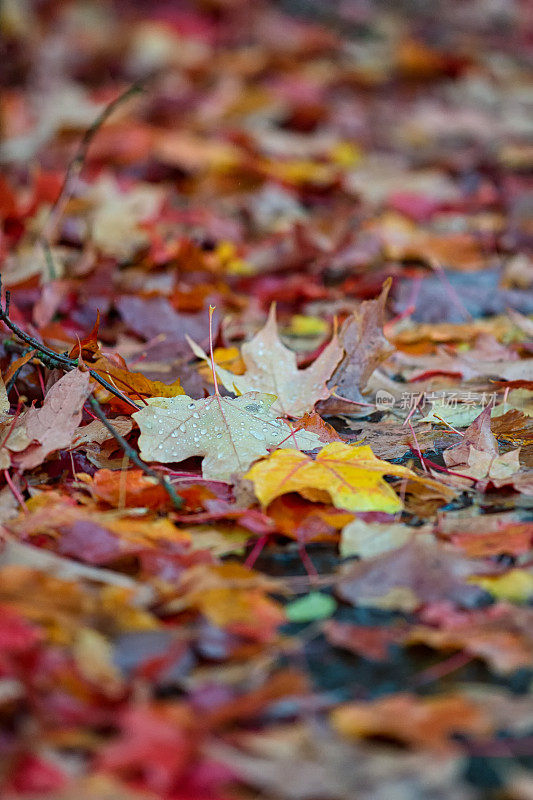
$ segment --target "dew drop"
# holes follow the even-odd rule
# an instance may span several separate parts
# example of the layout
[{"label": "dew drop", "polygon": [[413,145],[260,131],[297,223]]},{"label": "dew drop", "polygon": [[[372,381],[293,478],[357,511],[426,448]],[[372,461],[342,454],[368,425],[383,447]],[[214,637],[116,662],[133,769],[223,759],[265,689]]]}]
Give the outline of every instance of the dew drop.
[{"label": "dew drop", "polygon": [[200,433],[201,435],[205,435],[207,433],[207,429],[203,428],[204,429],[200,429]]},{"label": "dew drop", "polygon": [[199,414],[198,412],[194,412],[192,415],[192,417],[198,419],[200,415]]},{"label": "dew drop", "polygon": [[188,407],[190,409],[194,409],[195,407],[195,405],[193,401],[192,403],[188,404],[187,408]]},{"label": "dew drop", "polygon": [[253,430],[250,430],[250,434],[255,438],[260,441],[264,440],[264,438],[263,434]]},{"label": "dew drop", "polygon": [[185,432],[186,430],[186,426],[184,424],[180,424],[179,426],[179,430],[182,432]]}]

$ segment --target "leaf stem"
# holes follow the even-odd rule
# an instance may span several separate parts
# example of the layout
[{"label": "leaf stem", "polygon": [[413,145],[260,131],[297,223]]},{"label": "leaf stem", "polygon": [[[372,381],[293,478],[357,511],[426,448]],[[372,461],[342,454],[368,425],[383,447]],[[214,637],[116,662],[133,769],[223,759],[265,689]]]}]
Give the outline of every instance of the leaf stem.
[{"label": "leaf stem", "polygon": [[213,348],[213,343],[212,320],[213,314],[215,307],[213,306],[209,306],[209,337],[210,355],[212,374],[214,385],[215,395],[220,396],[220,395],[216,373],[215,366]]}]

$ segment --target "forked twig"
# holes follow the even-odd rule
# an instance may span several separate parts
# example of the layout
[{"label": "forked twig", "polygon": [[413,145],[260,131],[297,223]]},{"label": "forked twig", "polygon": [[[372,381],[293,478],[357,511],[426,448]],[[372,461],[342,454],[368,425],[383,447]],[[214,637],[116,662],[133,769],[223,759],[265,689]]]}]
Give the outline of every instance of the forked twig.
[{"label": "forked twig", "polygon": [[[69,371],[78,367],[78,359],[73,359],[62,353],[57,353],[44,345],[17,326],[9,317],[10,299],[10,292],[6,289],[4,306],[0,301],[0,319],[14,334],[18,339],[37,351],[39,360],[50,369],[59,368],[65,371]],[[121,392],[108,381],[100,376],[95,370],[88,368],[91,377],[99,383],[104,388],[119,399],[137,410],[141,407]],[[0,296],[2,284],[0,275]]]}]

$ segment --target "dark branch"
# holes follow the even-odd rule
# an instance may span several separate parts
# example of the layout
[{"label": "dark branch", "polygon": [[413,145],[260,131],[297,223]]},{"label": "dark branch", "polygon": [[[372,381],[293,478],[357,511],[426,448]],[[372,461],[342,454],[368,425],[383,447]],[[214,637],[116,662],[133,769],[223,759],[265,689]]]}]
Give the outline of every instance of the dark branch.
[{"label": "dark branch", "polygon": [[[5,302],[5,306],[2,305],[0,296],[0,323],[3,322],[14,334],[18,339],[37,351],[39,360],[49,369],[59,368],[65,371],[69,371],[78,367],[78,360],[70,358],[67,354],[57,353],[44,345],[18,327],[9,317],[10,295],[9,291],[6,291]],[[137,410],[140,408],[137,404],[119,390],[108,381],[100,376],[95,370],[89,368],[88,370],[92,378],[97,381],[100,385],[119,399]],[[1,296],[1,275],[0,277],[0,294]]]}]

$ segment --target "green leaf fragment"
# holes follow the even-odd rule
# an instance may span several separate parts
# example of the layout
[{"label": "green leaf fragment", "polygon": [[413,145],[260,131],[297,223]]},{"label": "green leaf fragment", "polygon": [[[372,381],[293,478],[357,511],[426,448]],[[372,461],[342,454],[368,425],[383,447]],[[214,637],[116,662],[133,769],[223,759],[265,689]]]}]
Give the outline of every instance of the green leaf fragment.
[{"label": "green leaf fragment", "polygon": [[318,592],[313,592],[288,604],[285,609],[287,617],[290,622],[299,623],[311,622],[328,618],[334,613],[337,607],[337,603],[331,596]]}]

